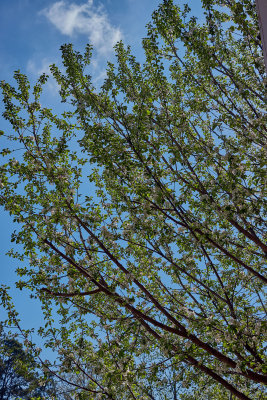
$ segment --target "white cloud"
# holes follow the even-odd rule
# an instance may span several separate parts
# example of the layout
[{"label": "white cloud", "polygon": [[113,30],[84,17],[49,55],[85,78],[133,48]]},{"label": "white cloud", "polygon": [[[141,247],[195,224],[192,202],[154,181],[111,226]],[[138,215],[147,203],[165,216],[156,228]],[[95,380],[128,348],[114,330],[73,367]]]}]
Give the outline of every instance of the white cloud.
[{"label": "white cloud", "polygon": [[46,82],[46,86],[49,90],[51,92],[54,94],[57,94],[60,88],[56,81],[52,76],[50,70],[50,65],[54,63],[45,58],[39,59],[38,57],[38,61],[37,61],[33,59],[29,60],[27,64],[27,72],[33,75],[35,79],[36,78],[39,78],[40,75],[44,73],[48,75],[49,75],[49,79],[47,83]]},{"label": "white cloud", "polygon": [[98,7],[93,4],[93,0],[89,0],[85,3],[80,5],[73,3],[68,3],[62,0],[55,3],[41,11],[41,14],[45,15],[50,22],[63,34],[70,36],[70,37],[76,34],[83,34],[88,35],[89,43],[93,45],[96,51],[101,55],[107,55],[112,49],[115,44],[122,38],[122,31],[117,27],[112,26],[102,6],[98,6]]},{"label": "white cloud", "polygon": [[37,62],[33,60],[29,60],[27,64],[27,71],[35,75],[39,76],[44,73],[50,75],[50,70],[49,66],[54,62],[50,62],[47,58],[42,58],[44,59],[38,60],[38,64]]}]

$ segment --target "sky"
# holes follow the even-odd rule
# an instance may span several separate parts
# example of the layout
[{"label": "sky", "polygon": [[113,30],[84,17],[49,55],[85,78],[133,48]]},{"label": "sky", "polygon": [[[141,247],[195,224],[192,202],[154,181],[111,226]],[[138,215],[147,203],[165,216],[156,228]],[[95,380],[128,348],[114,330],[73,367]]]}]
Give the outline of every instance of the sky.
[{"label": "sky", "polygon": [[[94,48],[92,70],[93,81],[96,86],[101,84],[105,75],[105,67],[107,60],[114,60],[114,52],[113,47],[117,41],[122,40],[131,46],[134,53],[141,62],[143,55],[141,45],[141,40],[146,34],[145,25],[150,21],[152,12],[160,4],[160,0],[69,0],[54,1],[48,0],[0,0],[0,79],[12,83],[13,72],[19,69],[28,76],[31,82],[35,82],[39,75],[44,72],[48,73],[50,64],[55,63],[60,65],[60,46],[65,43],[73,43],[76,49],[82,51],[87,43],[93,44]],[[15,270],[19,265],[17,261],[10,258],[4,254],[12,247],[10,242],[11,234],[14,229],[11,217],[0,208],[0,241],[1,245],[0,262],[0,282],[10,286],[15,305],[21,317],[22,324],[24,328],[38,327],[42,322],[39,304],[29,299],[29,293],[15,288],[16,275]],[[55,110],[60,107],[56,84],[50,82],[47,86],[44,102]],[[189,4],[197,16],[199,10],[199,0],[189,0]],[[0,128],[6,132],[10,129],[5,121],[0,116]],[[5,316],[0,308],[0,320]],[[4,110],[0,104],[0,113]]]},{"label": "sky", "polygon": [[1,41],[0,46],[1,62],[0,71],[1,79],[11,78],[13,70],[20,68],[32,78],[36,78],[41,72],[47,72],[50,64],[60,60],[59,48],[63,43],[70,42],[74,43],[75,47],[82,50],[89,41],[95,49],[95,58],[98,62],[95,69],[96,79],[102,74],[103,66],[99,69],[99,63],[112,57],[113,47],[117,41],[122,39],[136,50],[140,45],[141,38],[145,36],[145,25],[150,19],[151,13],[159,4],[159,0],[105,0],[101,1],[93,0],[48,1],[40,0],[1,0],[0,5],[1,23],[0,27]]}]

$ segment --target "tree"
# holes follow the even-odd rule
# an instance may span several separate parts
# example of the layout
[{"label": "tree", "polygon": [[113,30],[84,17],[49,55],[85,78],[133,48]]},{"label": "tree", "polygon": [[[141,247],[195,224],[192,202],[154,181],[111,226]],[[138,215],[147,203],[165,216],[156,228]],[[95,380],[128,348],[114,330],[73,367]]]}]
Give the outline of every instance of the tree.
[{"label": "tree", "polygon": [[7,336],[1,327],[0,358],[0,400],[23,399],[31,400],[36,399],[41,400],[49,397],[51,400],[55,391],[55,386],[53,381],[44,377],[37,368],[37,364],[31,353],[27,353],[23,348],[22,344],[13,336]]},{"label": "tree", "polygon": [[[15,131],[7,136],[10,142],[17,141],[23,148],[21,159],[14,159],[11,146],[2,152],[8,159],[1,168],[1,203],[20,225],[12,240],[25,246],[22,255],[13,250],[10,254],[25,262],[25,267],[17,269],[22,278],[18,285],[28,287],[42,300],[47,324],[40,332],[51,347],[59,352],[60,367],[57,374],[77,388],[76,397],[80,399],[227,399],[262,399],[267,378],[265,347],[266,339],[266,309],[264,305],[265,267],[267,248],[265,243],[266,187],[266,78],[254,1],[246,0],[202,0],[204,21],[199,24],[187,5],[182,8],[167,0],[153,13],[144,42],[145,62],[141,65],[121,42],[116,45],[117,65],[109,63],[105,82],[99,91],[94,88],[88,71],[92,48],[88,45],[83,55],[68,45],[62,45],[63,73],[55,65],[50,68],[59,86],[62,101],[67,107],[60,117],[40,105],[39,98],[48,76],[42,75],[30,94],[30,86],[26,76],[16,71],[17,89],[4,81],[2,87],[6,109],[4,115]],[[55,309],[61,317],[60,327],[52,323]]]}]

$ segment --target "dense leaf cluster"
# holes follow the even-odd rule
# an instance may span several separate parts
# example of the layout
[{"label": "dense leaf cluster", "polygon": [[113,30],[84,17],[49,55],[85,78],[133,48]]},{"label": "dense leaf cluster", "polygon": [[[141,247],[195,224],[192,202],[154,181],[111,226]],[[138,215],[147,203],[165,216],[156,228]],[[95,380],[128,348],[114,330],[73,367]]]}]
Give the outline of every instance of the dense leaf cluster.
[{"label": "dense leaf cluster", "polygon": [[56,392],[54,381],[49,377],[45,377],[38,369],[37,363],[33,356],[30,352],[26,352],[21,343],[12,335],[7,335],[0,326],[0,400],[15,400],[19,399],[32,400],[36,400],[53,399]]}]

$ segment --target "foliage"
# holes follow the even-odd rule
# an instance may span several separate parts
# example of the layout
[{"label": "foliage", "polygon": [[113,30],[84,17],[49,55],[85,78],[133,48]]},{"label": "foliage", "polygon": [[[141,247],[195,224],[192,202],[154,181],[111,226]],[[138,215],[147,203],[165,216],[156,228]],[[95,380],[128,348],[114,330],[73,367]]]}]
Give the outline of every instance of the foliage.
[{"label": "foliage", "polygon": [[53,399],[53,393],[55,393],[55,387],[51,379],[44,376],[38,371],[36,362],[31,353],[25,351],[21,343],[12,335],[5,334],[1,326],[0,337],[1,338],[0,345],[0,400],[22,399],[33,400]]},{"label": "foliage", "polygon": [[[6,135],[11,145],[2,152],[6,160],[1,169],[1,202],[21,228],[11,240],[24,246],[24,253],[10,252],[26,264],[17,271],[22,277],[18,287],[27,287],[42,301],[46,324],[39,332],[54,351],[58,351],[60,364],[57,374],[77,388],[75,399],[227,399],[263,399],[266,380],[266,309],[264,305],[265,267],[267,247],[264,241],[266,206],[266,79],[254,1],[247,0],[203,0],[204,23],[192,16],[187,5],[182,8],[167,0],[153,13],[144,42],[145,62],[141,65],[122,43],[116,45],[117,65],[109,64],[106,79],[100,90],[94,88],[89,74],[91,47],[87,46],[84,56],[69,45],[61,46],[65,72],[52,65],[51,71],[60,88],[60,95],[68,110],[59,117],[39,103],[39,97],[48,76],[42,75],[31,93],[27,77],[16,71],[17,88],[2,82],[6,110],[4,116],[12,125],[14,133]],[[14,140],[23,147],[21,159],[13,158]],[[52,320],[56,310],[60,317],[60,327]]]}]

